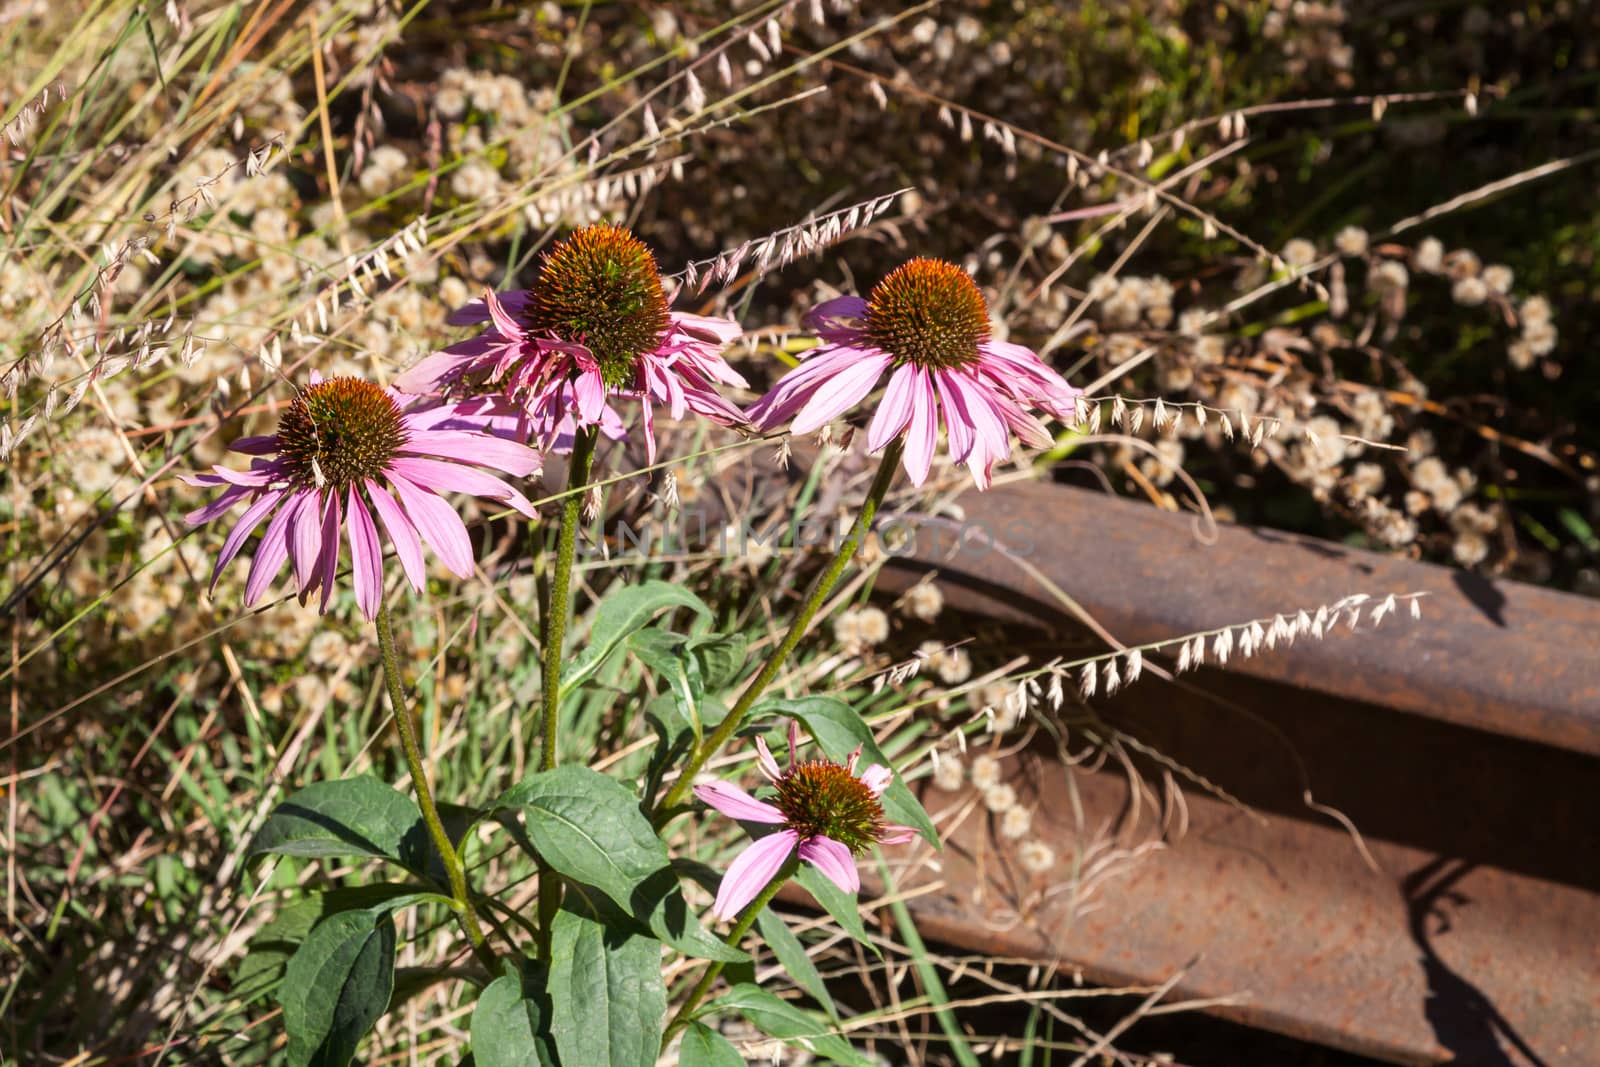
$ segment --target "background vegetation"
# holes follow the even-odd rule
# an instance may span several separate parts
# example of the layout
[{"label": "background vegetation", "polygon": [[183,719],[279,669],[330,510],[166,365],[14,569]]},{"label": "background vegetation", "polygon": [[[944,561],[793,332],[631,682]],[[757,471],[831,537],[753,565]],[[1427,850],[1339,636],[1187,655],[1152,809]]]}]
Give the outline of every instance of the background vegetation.
[{"label": "background vegetation", "polygon": [[[0,1057],[17,1062],[264,1062],[274,1059],[271,943],[299,918],[275,908],[276,891],[296,878],[360,881],[281,865],[265,880],[241,869],[247,835],[274,801],[305,780],[393,768],[369,637],[347,603],[327,621],[290,603],[244,614],[234,579],[203,595],[215,545],[181,526],[197,499],[174,475],[218,461],[232,436],[262,430],[309,368],[386,377],[455,336],[443,316],[483,287],[516,285],[550,237],[599,216],[636,226],[669,271],[852,203],[892,197],[827,249],[764,272],[745,267],[680,304],[790,324],[818,295],[861,290],[913,250],[971,266],[1002,328],[1098,394],[1128,396],[1119,443],[1087,445],[1066,431],[1037,471],[1176,508],[1194,506],[1180,464],[1221,514],[1593,594],[1600,585],[1600,444],[1592,415],[1600,370],[1583,352],[1596,315],[1595,107],[1600,106],[1600,36],[1584,3],[1379,5],[1305,2],[686,3],[208,2],[104,0],[88,5],[12,2],[0,20],[5,135],[0,270],[0,534],[6,543],[3,802],[4,924],[0,931]],[[521,775],[530,735],[532,575],[516,570],[506,529],[482,522],[491,553],[478,584],[413,602],[402,622],[445,795],[488,795]],[[840,596],[857,607],[796,676],[866,701],[910,777],[931,776],[942,730],[986,731],[1008,691],[980,673],[998,639],[879,691],[873,681],[911,645],[946,638],[938,608],[868,604],[870,573]],[[873,1003],[888,978],[843,947],[811,940],[820,967],[851,977],[858,1032],[894,1060],[963,1058],[928,1001]],[[782,550],[774,560],[723,561],[706,552],[589,564],[590,588],[645,574],[691,583],[762,639],[768,605],[744,602],[748,576],[796,573],[804,555]],[[376,1044],[385,1058],[434,1056],[461,1010],[420,990]],[[736,449],[618,488],[619,507],[653,515],[749,457]],[[601,761],[621,758],[647,727],[622,711],[654,696],[624,673],[614,702],[576,713]],[[859,474],[835,457],[806,479],[762,490],[831,508]],[[758,387],[791,362],[799,342],[772,330],[743,344],[736,361]],[[899,960],[935,959],[887,912],[878,940]],[[979,1015],[970,1032],[981,1049],[1022,1024]],[[1268,431],[1254,450],[1227,440],[1219,416]],[[1052,988],[1052,978],[999,970],[990,979]]]}]

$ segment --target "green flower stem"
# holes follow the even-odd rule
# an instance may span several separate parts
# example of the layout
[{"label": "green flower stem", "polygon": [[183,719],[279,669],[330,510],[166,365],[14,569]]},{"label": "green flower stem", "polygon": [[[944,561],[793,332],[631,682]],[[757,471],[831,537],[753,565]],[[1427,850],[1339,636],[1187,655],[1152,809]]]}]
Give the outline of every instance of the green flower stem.
[{"label": "green flower stem", "polygon": [[489,950],[476,912],[471,903],[461,857],[447,834],[435,804],[423,760],[420,743],[402,689],[388,605],[385,600],[380,606],[376,622],[384,675],[393,712],[425,824],[445,867],[453,902],[452,907],[480,961],[494,974],[496,970],[494,956]]},{"label": "green flower stem", "polygon": [[[569,494],[564,500],[558,539],[556,560],[543,617],[543,722],[541,770],[553,770],[558,764],[558,725],[561,694],[560,680],[566,622],[570,607],[570,585],[579,523],[598,433],[596,427],[576,431],[570,461],[567,489]],[[539,935],[538,952],[548,959],[550,948],[550,933],[561,899],[559,876],[540,860],[537,910]]]},{"label": "green flower stem", "polygon": [[710,757],[717,753],[738,729],[749,710],[779,674],[789,656],[804,637],[810,625],[853,558],[871,528],[899,464],[903,450],[903,439],[897,437],[886,449],[859,515],[850,533],[831,562],[816,578],[788,633],[721,723],[691,756],[677,781],[666,795],[658,809],[658,821],[671,818],[691,787],[695,776]]},{"label": "green flower stem", "polygon": [[[727,945],[736,949],[761,912],[792,877],[798,868],[799,861],[797,852],[790,858],[757,897],[745,908],[724,940]],[[687,1026],[695,1009],[703,999],[725,966],[722,961],[709,961],[705,971],[665,1030],[662,1044],[663,1050],[677,1032]]]},{"label": "green flower stem", "polygon": [[564,501],[555,562],[544,619],[543,680],[543,726],[541,770],[551,770],[557,766],[557,732],[560,698],[560,678],[566,620],[570,607],[570,583],[576,544],[576,536],[596,441],[597,429],[579,429],[575,435],[568,476],[568,495]]}]

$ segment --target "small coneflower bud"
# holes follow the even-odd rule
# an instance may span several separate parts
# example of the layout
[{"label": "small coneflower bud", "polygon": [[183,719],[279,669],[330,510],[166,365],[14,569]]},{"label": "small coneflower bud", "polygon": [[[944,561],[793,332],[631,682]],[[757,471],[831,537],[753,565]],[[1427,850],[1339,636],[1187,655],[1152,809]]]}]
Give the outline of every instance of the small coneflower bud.
[{"label": "small coneflower bud", "polygon": [[1019,806],[1015,806],[1004,811],[1000,821],[999,832],[1002,837],[1013,840],[1021,839],[1027,835],[1031,828],[1032,810]]},{"label": "small coneflower bud", "polygon": [[974,786],[980,790],[986,790],[999,783],[1001,770],[999,762],[993,756],[986,754],[980,754],[973,759],[970,770],[970,778]]},{"label": "small coneflower bud", "polygon": [[1019,861],[1025,870],[1034,874],[1042,874],[1052,869],[1056,861],[1055,851],[1042,841],[1031,840],[1023,843],[1018,850]]}]

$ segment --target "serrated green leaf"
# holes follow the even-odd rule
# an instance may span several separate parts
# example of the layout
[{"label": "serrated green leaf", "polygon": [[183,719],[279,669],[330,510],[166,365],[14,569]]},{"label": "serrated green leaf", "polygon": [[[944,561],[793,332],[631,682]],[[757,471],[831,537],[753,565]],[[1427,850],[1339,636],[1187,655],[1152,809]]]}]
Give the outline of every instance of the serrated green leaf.
[{"label": "serrated green leaf", "polygon": [[702,1023],[693,1022],[685,1030],[681,1041],[679,1063],[688,1067],[746,1067],[747,1061],[727,1039]]},{"label": "serrated green leaf", "polygon": [[563,1064],[607,1064],[616,1067],[653,1067],[659,1054],[666,1011],[666,991],[661,970],[661,941],[603,921],[584,907],[579,896],[576,908],[563,907],[552,924],[550,977],[547,987],[551,1005],[551,1033]]},{"label": "serrated green leaf", "polygon": [[288,1036],[288,1061],[296,1067],[347,1067],[361,1040],[387,1008],[393,991],[396,933],[391,915],[386,911],[343,911],[318,924],[289,961],[278,995]]},{"label": "serrated green leaf", "polygon": [[790,977],[822,1005],[832,1019],[838,1020],[838,1012],[824,981],[802,943],[790,928],[782,915],[769,907],[764,909],[757,915],[757,925],[762,938]]},{"label": "serrated green leaf", "polygon": [[411,860],[421,859],[417,834],[422,826],[420,810],[412,800],[373,776],[314,783],[297,792],[273,810],[250,844],[249,855],[272,854],[305,857],[377,857],[411,867]]},{"label": "serrated green leaf", "polygon": [[541,1006],[541,993],[528,987],[528,983],[508,965],[508,973],[490,983],[482,992],[472,1014],[471,1025],[472,1053],[476,1067],[555,1067],[557,1061],[550,1048],[547,1020],[548,1005]]},{"label": "serrated green leaf", "polygon": [[[791,717],[799,720],[830,759],[843,762],[859,744],[862,749],[861,766],[877,763],[893,767],[877,744],[869,726],[850,705],[832,697],[812,696],[804,698],[765,700],[753,709],[755,714]],[[891,821],[914,828],[935,848],[942,847],[937,831],[920,803],[896,772],[881,799],[885,812]]]},{"label": "serrated green leaf", "polygon": [[562,874],[600,889],[623,911],[633,913],[632,897],[641,884],[669,865],[668,851],[638,807],[638,799],[618,781],[585,767],[572,765],[535,773],[502,794],[492,807],[522,810],[529,839],[545,862]]},{"label": "serrated green leaf", "polygon": [[562,672],[564,691],[575,692],[628,637],[645,626],[661,612],[678,607],[687,608],[703,616],[711,616],[711,610],[699,597],[681,586],[665,581],[652,580],[637,584],[623,586],[605,596],[600,602],[584,648]]},{"label": "serrated green leaf", "polygon": [[714,1003],[716,1008],[736,1010],[749,1022],[767,1035],[835,1062],[857,1067],[874,1067],[873,1062],[857,1051],[842,1037],[832,1031],[828,1023],[820,1017],[783,1000],[753,984],[745,983],[736,986]]},{"label": "serrated green leaf", "polygon": [[794,881],[807,890],[848,935],[881,956],[881,952],[870,939],[861,916],[857,896],[841,889],[814,867],[808,864],[802,864],[794,875]]}]

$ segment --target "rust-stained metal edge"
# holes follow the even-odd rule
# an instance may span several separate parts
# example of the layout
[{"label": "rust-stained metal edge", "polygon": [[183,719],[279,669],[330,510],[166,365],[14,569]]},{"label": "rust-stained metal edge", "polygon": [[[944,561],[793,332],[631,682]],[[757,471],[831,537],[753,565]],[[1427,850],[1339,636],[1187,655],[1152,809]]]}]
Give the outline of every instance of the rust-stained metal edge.
[{"label": "rust-stained metal edge", "polygon": [[895,566],[938,567],[944,585],[964,587],[991,615],[1048,622],[1068,615],[999,545],[1020,556],[1092,613],[1117,638],[1132,645],[1335,601],[1350,594],[1425,593],[1420,620],[1390,619],[1376,635],[1299,641],[1291,651],[1230,660],[1227,670],[1563,748],[1600,756],[1600,601],[1265,529],[1223,524],[1210,545],[1197,537],[1195,517],[1059,485],[1022,482],[960,497],[967,532],[963,549],[950,555],[957,534],[945,526],[919,526],[917,552]]}]

